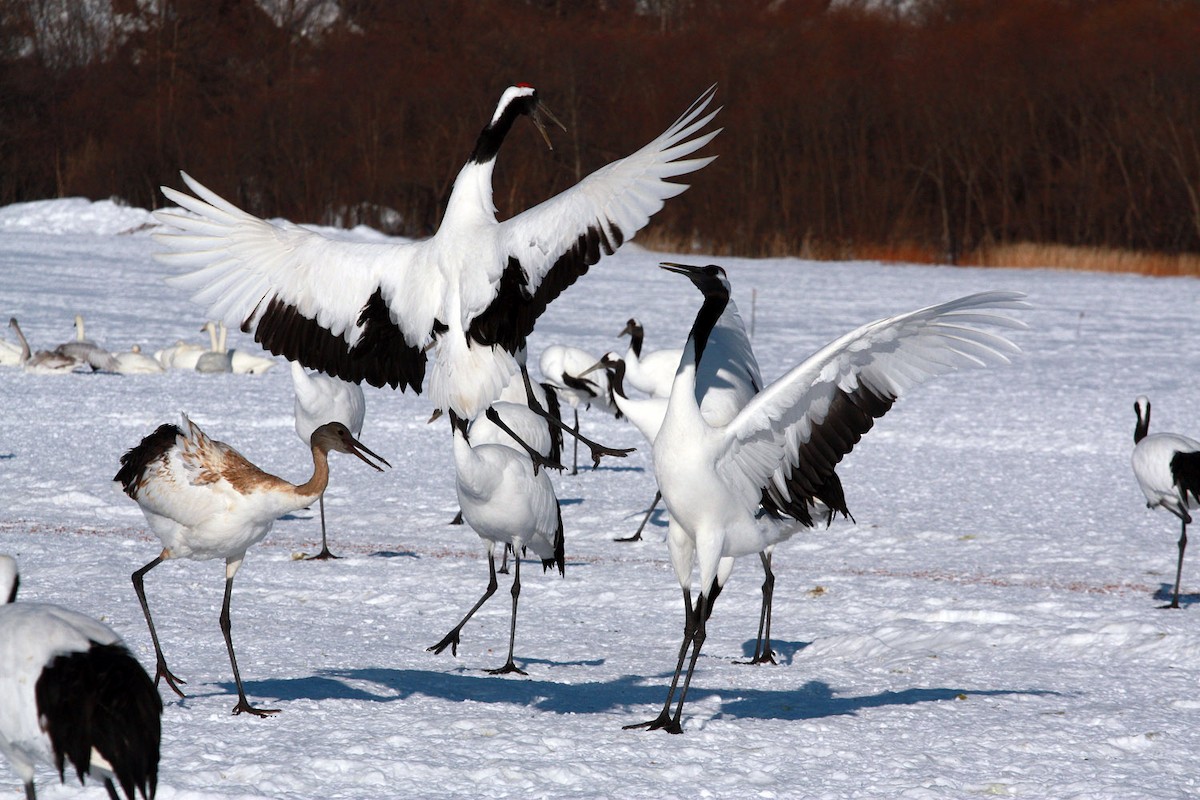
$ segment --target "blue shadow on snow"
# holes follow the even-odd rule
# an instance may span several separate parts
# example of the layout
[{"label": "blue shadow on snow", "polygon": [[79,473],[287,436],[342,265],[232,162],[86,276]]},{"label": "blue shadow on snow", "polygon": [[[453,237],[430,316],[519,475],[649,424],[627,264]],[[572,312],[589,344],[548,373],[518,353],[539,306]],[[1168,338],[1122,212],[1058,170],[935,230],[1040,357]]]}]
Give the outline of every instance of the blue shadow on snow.
[{"label": "blue shadow on snow", "polygon": [[[253,703],[264,704],[294,700],[351,700],[369,702],[396,702],[417,695],[445,700],[528,706],[545,712],[582,714],[608,712],[653,714],[664,700],[669,676],[661,676],[660,684],[646,685],[642,676],[625,675],[608,681],[571,684],[530,678],[491,676],[480,670],[435,671],[403,669],[370,668],[366,669],[332,670],[304,678],[247,681],[244,686]],[[916,688],[859,696],[838,696],[828,684],[812,680],[798,689],[774,690],[750,689],[713,690],[693,683],[688,695],[690,703],[705,698],[726,698],[717,717],[743,719],[802,720],[855,714],[867,709],[891,706],[907,706],[981,696],[1032,695],[1056,695],[1060,693],[1047,690],[946,688]],[[234,698],[237,692],[232,682],[219,684]],[[346,682],[379,686],[379,693]]]}]

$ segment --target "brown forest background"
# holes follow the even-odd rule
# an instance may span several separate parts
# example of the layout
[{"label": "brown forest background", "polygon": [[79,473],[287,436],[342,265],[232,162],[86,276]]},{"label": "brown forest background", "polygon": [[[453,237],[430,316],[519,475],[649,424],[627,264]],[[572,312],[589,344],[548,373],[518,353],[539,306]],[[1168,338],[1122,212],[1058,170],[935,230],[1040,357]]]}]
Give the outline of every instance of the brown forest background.
[{"label": "brown forest background", "polygon": [[284,0],[267,12],[253,0],[111,0],[111,13],[54,17],[63,0],[0,0],[0,204],[61,196],[114,197],[142,208],[162,205],[159,184],[179,185],[180,168],[256,214],[325,223],[364,223],[415,237],[434,231],[451,183],[505,85],[529,81],[567,126],[549,153],[530,125],[517,126],[500,156],[494,185],[501,216],[544,198],[656,136],[705,88],[716,81],[724,131],[709,149],[721,158],[692,179],[693,189],[658,215],[649,234],[662,244],[717,253],[840,255],[914,251],[954,262],[982,249],[1016,242],[1200,254],[1200,3],[1192,0],[918,0],[895,7],[815,0],[446,0],[341,0],[336,21],[318,20],[325,3]]}]

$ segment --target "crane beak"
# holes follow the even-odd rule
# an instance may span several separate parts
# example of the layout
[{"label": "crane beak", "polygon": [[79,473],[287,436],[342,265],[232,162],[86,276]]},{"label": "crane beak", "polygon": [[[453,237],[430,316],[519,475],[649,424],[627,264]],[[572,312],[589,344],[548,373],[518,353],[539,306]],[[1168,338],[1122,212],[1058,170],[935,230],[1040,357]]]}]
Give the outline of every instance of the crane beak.
[{"label": "crane beak", "polygon": [[690,265],[668,262],[663,262],[658,266],[665,270],[679,274],[690,276],[696,272],[700,268]]},{"label": "crane beak", "polygon": [[386,460],[366,447],[360,442],[350,436],[348,444],[350,445],[349,452],[354,455],[367,464],[378,471],[382,471],[382,467],[370,460],[372,458],[389,468],[392,466]]},{"label": "crane beak", "polygon": [[606,369],[605,361],[601,360],[586,369],[577,376],[580,378],[597,370]]},{"label": "crane beak", "polygon": [[566,127],[539,99],[529,115],[531,120],[541,135],[550,150],[554,149],[546,128],[546,122],[556,125],[565,132]]}]

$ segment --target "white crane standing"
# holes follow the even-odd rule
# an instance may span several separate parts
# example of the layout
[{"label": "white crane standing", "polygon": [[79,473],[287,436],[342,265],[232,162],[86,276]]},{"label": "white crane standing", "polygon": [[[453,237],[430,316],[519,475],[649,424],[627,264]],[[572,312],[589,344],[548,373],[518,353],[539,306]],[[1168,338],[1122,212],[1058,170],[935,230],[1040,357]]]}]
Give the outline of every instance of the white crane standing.
[{"label": "white crane standing", "polygon": [[1134,435],[1135,446],[1132,453],[1132,468],[1147,501],[1147,508],[1161,507],[1176,516],[1181,522],[1176,575],[1172,600],[1165,608],[1179,608],[1179,601],[1182,567],[1187,541],[1187,526],[1192,520],[1189,511],[1200,506],[1200,442],[1182,435],[1171,433],[1148,434],[1150,419],[1150,403],[1147,397],[1139,396],[1134,403],[1137,420]]},{"label": "white crane standing", "polygon": [[280,516],[311,505],[326,488],[329,476],[328,453],[333,450],[354,455],[376,470],[382,470],[368,456],[387,466],[387,462],[357,441],[340,421],[319,426],[310,439],[314,473],[305,483],[296,485],[261,470],[230,446],[210,438],[184,414],[181,427],[165,423],[120,457],[121,468],[114,478],[142,510],[151,528],[163,543],[161,554],[132,574],[132,580],[149,627],[157,658],[155,684],[161,677],[182,698],[181,682],[167,667],[146,600],[143,584],[145,574],[165,560],[179,558],[198,560],[224,557],[226,580],[220,621],[239,696],[233,714],[247,712],[261,717],[278,711],[253,707],[245,696],[230,634],[230,604],[233,581],[249,547],[262,539]]},{"label": "white crane standing", "polygon": [[[735,558],[761,552],[813,523],[809,509],[838,463],[903,391],[922,381],[961,366],[1004,363],[1019,349],[1008,339],[982,327],[1022,327],[1017,320],[990,310],[1024,307],[1019,292],[985,292],[870,323],[834,341],[759,392],[725,425],[712,426],[704,417],[696,400],[697,372],[713,329],[729,301],[730,285],[722,268],[664,264],[665,269],[688,276],[705,297],[687,340],[662,424],[653,446],[655,475],[670,516],[667,545],[685,598],[685,632],[667,697],[658,718],[631,726],[680,732],[684,701],[704,640],[713,602],[727,579]],[[693,605],[690,588],[693,565],[698,566],[700,590]]]},{"label": "white crane standing", "polygon": [[147,800],[155,796],[160,750],[162,701],[154,684],[114,630],[89,616],[54,604],[15,602],[19,580],[15,560],[0,554],[0,748],[25,786],[25,800],[35,800],[34,776],[36,763],[54,767],[63,781],[68,761],[82,783],[86,776],[103,780],[111,800],[119,798],[114,783],[119,784],[126,798],[133,800],[138,792]]},{"label": "white crane standing", "polygon": [[520,555],[527,546],[541,559],[544,570],[556,567],[562,576],[565,571],[564,538],[560,508],[553,487],[545,470],[536,470],[533,462],[524,451],[503,444],[483,443],[473,445],[469,440],[468,422],[451,412],[451,421],[454,432],[454,451],[457,495],[464,520],[485,542],[488,558],[489,582],[484,594],[460,621],[429,651],[441,654],[448,646],[455,656],[462,628],[498,587],[494,550],[496,545],[510,546],[514,555],[510,639],[506,663],[491,674],[525,673],[514,664],[514,648],[518,600],[520,592]]}]

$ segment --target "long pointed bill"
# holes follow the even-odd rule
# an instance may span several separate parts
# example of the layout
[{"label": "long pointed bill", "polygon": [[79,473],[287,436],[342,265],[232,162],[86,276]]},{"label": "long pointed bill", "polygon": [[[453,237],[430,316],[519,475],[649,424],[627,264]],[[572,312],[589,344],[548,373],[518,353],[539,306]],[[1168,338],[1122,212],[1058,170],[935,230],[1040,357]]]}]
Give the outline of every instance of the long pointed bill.
[{"label": "long pointed bill", "polygon": [[663,262],[659,264],[662,269],[676,273],[690,276],[700,268],[695,266],[669,262]]},{"label": "long pointed bill", "polygon": [[385,466],[392,467],[386,460],[366,447],[360,442],[350,436],[351,453],[373,468],[380,472],[383,468],[369,460],[368,456],[380,462]]},{"label": "long pointed bill", "polygon": [[578,377],[580,378],[595,371],[605,369],[606,365],[605,361],[601,360],[581,372]]},{"label": "long pointed bill", "polygon": [[529,115],[531,120],[543,138],[547,145],[548,149],[553,150],[553,145],[546,129],[546,122],[556,125],[565,132],[567,130],[564,124],[539,100]]}]

